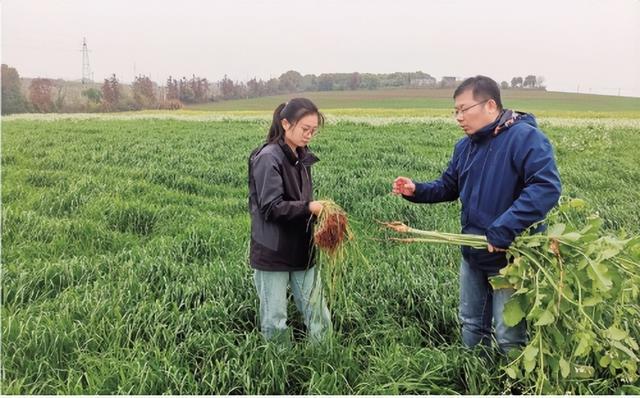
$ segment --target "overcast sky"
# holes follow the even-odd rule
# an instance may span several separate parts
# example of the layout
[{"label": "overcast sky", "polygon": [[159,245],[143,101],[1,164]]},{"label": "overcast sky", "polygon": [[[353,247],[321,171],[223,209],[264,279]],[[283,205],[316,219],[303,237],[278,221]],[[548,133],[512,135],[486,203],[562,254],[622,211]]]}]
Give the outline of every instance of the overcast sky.
[{"label": "overcast sky", "polygon": [[423,71],[439,78],[445,75],[463,77],[484,73],[500,81],[531,74],[544,76],[549,90],[572,91],[640,96],[640,0],[538,0],[534,1],[502,0],[421,0],[279,0],[259,1],[237,0],[184,0],[180,1],[148,0],[2,0],[2,62],[17,68],[21,76],[78,79],[82,76],[81,39],[86,36],[90,52],[90,64],[97,81],[114,73],[124,82],[131,81],[135,73],[149,75],[155,81],[164,82],[169,75],[176,77],[196,75],[219,81],[225,73],[232,79],[245,81],[253,77],[268,79],[293,68],[303,74],[330,72],[368,72],[377,73]]}]

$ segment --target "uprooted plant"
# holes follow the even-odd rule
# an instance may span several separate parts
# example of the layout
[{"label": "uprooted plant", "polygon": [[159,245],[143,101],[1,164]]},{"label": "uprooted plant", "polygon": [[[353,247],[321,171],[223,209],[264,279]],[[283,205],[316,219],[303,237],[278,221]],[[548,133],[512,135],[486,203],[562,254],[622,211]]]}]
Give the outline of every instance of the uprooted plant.
[{"label": "uprooted plant", "polygon": [[314,281],[314,291],[319,292],[321,288],[325,291],[329,305],[332,306],[336,301],[340,292],[345,272],[346,255],[348,250],[346,244],[353,239],[353,234],[349,226],[347,214],[341,207],[331,200],[321,200],[323,206],[321,211],[317,218],[314,228],[314,244],[319,250],[319,254],[318,265],[315,267],[316,277]]},{"label": "uprooted plant", "polygon": [[[508,250],[509,264],[490,280],[494,289],[512,288],[515,292],[505,306],[504,319],[508,326],[514,326],[526,318],[530,338],[528,344],[504,366],[505,374],[516,382],[538,394],[570,392],[578,379],[615,378],[620,384],[635,383],[639,378],[638,368],[640,352],[637,340],[640,331],[640,237],[629,237],[624,232],[605,234],[602,229],[603,221],[596,213],[585,217],[585,202],[579,199],[562,199],[560,205],[550,213],[544,222],[547,226],[546,232],[537,234],[526,233],[518,237]],[[416,235],[411,238],[390,238],[395,241],[410,242],[443,243],[486,249],[487,239],[483,236],[417,230],[400,223],[384,223],[396,232]]]}]

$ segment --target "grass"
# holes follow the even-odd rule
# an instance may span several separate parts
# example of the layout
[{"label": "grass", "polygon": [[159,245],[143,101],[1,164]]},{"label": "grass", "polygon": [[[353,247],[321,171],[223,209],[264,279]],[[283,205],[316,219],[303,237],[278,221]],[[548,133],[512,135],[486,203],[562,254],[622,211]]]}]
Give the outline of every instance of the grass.
[{"label": "grass", "polygon": [[[415,205],[388,194],[394,177],[406,175],[425,180],[439,176],[461,134],[453,124],[435,117],[418,122],[391,122],[380,125],[345,121],[329,124],[311,144],[321,160],[314,169],[317,198],[331,198],[349,213],[351,226],[368,263],[358,258],[348,258],[349,311],[339,314],[336,339],[312,346],[304,342],[301,318],[291,300],[290,317],[297,343],[289,352],[264,342],[258,330],[257,299],[247,261],[250,225],[247,209],[246,156],[263,140],[267,126],[264,120],[115,120],[4,120],[2,126],[2,393],[9,394],[432,394],[440,393],[495,394],[512,391],[510,382],[497,368],[461,346],[457,317],[459,252],[455,248],[429,245],[411,247],[375,240],[384,236],[374,220],[400,220],[421,229],[458,232],[459,205],[455,203],[426,206]],[[542,124],[555,146],[565,194],[583,198],[601,213],[607,229],[623,229],[638,235],[637,188],[640,182],[637,154],[640,149],[640,127],[605,121],[599,123],[551,120]],[[574,382],[572,393],[604,394],[637,391],[605,378]]]}]

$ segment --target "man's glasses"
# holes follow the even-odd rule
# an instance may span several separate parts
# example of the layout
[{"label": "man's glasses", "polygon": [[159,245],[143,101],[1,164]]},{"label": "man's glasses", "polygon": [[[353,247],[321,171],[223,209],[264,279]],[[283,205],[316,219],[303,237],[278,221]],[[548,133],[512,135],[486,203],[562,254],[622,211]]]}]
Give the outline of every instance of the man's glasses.
[{"label": "man's glasses", "polygon": [[452,115],[454,118],[459,116],[460,115],[465,114],[463,113],[474,107],[485,103],[489,101],[489,99],[487,99],[469,106],[465,108],[459,110],[457,109],[452,111]]}]

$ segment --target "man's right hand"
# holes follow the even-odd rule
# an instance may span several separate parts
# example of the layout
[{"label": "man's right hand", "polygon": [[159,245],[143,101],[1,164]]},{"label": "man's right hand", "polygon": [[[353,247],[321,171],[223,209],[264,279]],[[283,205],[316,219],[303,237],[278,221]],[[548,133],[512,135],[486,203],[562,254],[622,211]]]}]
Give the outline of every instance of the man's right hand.
[{"label": "man's right hand", "polygon": [[416,187],[412,180],[409,178],[400,176],[395,179],[393,184],[392,193],[397,195],[412,196],[414,195]]}]

